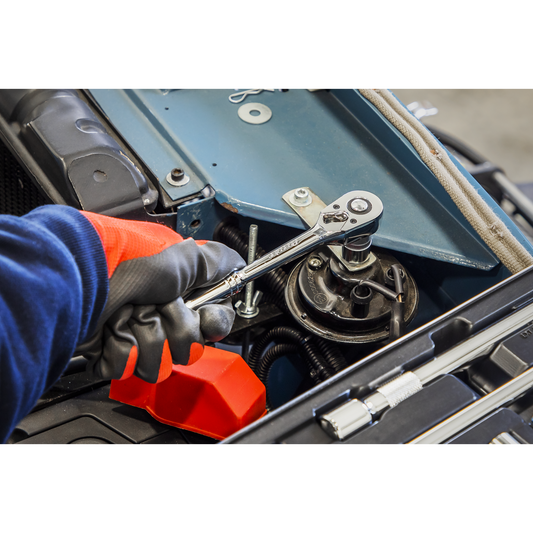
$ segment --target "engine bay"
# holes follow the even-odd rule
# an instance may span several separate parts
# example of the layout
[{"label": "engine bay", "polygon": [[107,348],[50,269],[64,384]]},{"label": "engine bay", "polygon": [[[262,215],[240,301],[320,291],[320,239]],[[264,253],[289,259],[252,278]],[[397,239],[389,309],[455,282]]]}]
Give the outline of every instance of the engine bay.
[{"label": "engine bay", "polygon": [[[83,357],[74,357],[65,372],[11,435],[10,443],[395,443],[420,442],[483,443],[533,443],[533,359],[530,355],[533,292],[530,267],[513,269],[508,250],[501,254],[472,224],[465,210],[438,178],[441,160],[451,160],[461,190],[473,190],[496,221],[485,224],[500,241],[512,239],[530,257],[533,247],[523,227],[530,214],[514,200],[520,223],[502,209],[501,170],[471,153],[461,154],[451,139],[435,136],[416,118],[417,124],[438,148],[427,149],[436,166],[427,163],[420,148],[360,90],[154,90],[0,90],[0,130],[4,159],[3,182],[22,179],[26,185],[3,196],[15,198],[3,212],[20,215],[43,203],[60,203],[102,214],[165,224],[186,238],[216,240],[236,250],[257,272],[242,280],[242,291],[228,291],[237,313],[231,334],[209,348],[235,370],[228,371],[228,390],[206,407],[213,421],[229,409],[239,421],[222,433],[163,417],[161,407],[147,407],[118,394],[116,385],[87,374]],[[252,384],[264,387],[244,406],[237,406]],[[504,227],[510,238],[498,237]],[[400,103],[400,114],[410,112]]]}]

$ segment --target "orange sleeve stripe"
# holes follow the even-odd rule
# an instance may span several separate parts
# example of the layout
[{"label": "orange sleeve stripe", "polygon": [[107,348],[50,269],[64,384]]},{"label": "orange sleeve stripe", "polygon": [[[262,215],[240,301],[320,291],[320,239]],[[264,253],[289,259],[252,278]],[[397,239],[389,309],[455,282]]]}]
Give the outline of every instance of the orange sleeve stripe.
[{"label": "orange sleeve stripe", "polygon": [[108,265],[108,273],[109,279],[119,264],[124,261],[141,257],[147,257],[158,254],[167,248],[184,240],[180,235],[168,227],[157,223],[127,220],[120,219],[85,211],[80,211],[90,221],[97,232],[103,245]]}]

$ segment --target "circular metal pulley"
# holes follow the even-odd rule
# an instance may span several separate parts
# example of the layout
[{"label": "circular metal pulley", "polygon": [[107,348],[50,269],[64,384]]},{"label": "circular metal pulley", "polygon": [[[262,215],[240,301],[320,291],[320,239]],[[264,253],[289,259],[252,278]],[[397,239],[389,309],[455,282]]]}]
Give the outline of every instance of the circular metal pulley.
[{"label": "circular metal pulley", "polygon": [[[316,335],[333,341],[345,343],[367,343],[388,340],[394,294],[394,282],[391,267],[399,262],[392,256],[373,248],[372,253],[375,258],[367,267],[361,270],[348,270],[329,246],[322,246],[304,259],[291,272],[285,292],[288,308],[299,324]],[[401,265],[403,288],[404,323],[408,324],[414,317],[418,308],[419,294],[414,280],[407,270]],[[373,282],[384,288],[383,293],[359,284],[364,280]]]}]

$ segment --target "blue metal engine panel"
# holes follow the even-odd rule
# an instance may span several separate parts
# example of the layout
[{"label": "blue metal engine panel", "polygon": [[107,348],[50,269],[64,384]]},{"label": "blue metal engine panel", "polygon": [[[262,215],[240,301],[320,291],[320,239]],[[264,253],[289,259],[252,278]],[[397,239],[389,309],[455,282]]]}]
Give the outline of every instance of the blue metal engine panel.
[{"label": "blue metal engine panel", "polygon": [[[272,110],[272,119],[260,125],[246,123],[236,114],[240,106],[229,101],[230,90],[92,90],[92,94],[103,111],[157,178],[172,200],[189,197],[210,184],[214,189],[216,200],[230,211],[259,220],[265,220],[295,228],[304,228],[303,223],[281,199],[283,193],[300,186],[310,187],[326,204],[350,189],[364,189],[379,195],[385,207],[382,223],[374,241],[377,246],[449,263],[485,270],[494,268],[499,262],[474,231],[413,148],[357,90],[264,92],[248,97],[245,103],[256,102],[266,105]],[[531,246],[505,214],[458,162],[460,169],[529,251]],[[166,176],[171,169],[178,166],[184,168],[191,177],[189,184],[178,188],[167,183]]]}]

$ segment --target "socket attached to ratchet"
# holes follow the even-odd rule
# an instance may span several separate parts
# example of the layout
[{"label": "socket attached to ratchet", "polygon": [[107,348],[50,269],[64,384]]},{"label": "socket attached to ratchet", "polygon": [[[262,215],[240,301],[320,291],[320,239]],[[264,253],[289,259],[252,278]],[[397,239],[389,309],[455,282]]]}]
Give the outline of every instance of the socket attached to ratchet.
[{"label": "socket attached to ratchet", "polygon": [[318,220],[314,226],[300,235],[238,271],[234,272],[217,284],[207,289],[200,295],[184,303],[189,308],[195,310],[201,306],[212,301],[228,297],[241,291],[247,283],[306,254],[320,245],[328,243],[347,243],[360,236],[373,233],[377,230],[383,211],[383,204],[377,196],[369,192],[363,191],[353,191],[347,193],[328,205],[320,212]]}]

